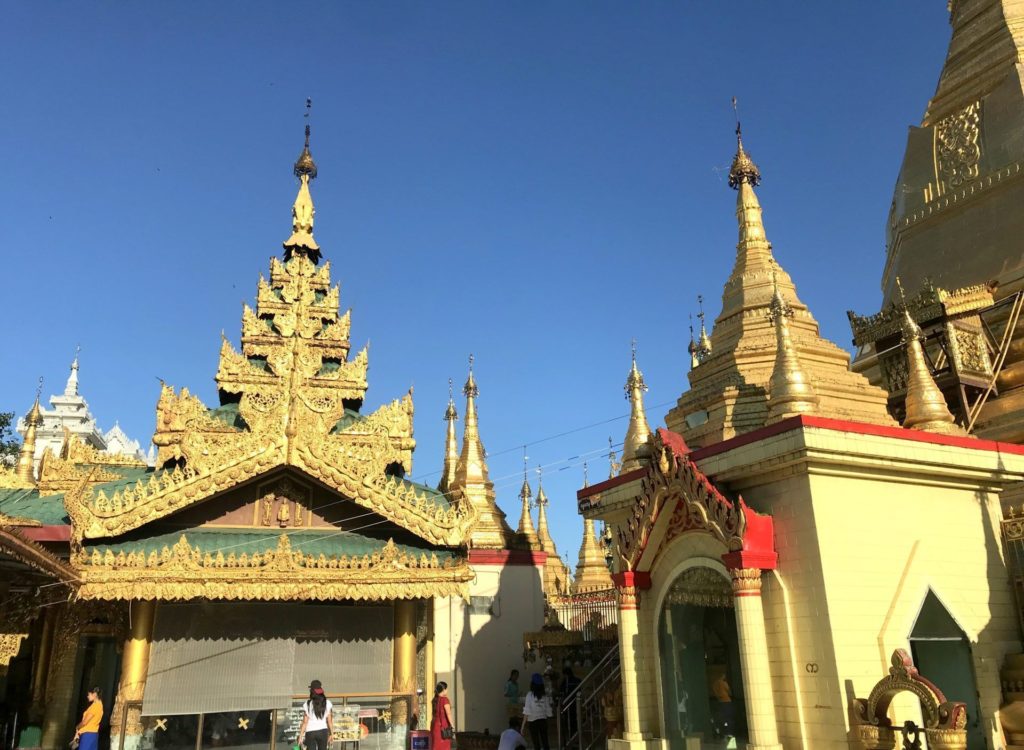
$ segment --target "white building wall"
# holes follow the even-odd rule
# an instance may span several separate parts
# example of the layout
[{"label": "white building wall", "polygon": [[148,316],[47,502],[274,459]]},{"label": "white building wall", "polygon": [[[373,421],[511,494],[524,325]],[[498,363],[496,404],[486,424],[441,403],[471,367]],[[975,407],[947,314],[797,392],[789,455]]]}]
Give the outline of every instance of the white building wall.
[{"label": "white building wall", "polygon": [[496,552],[493,557],[506,557],[500,562],[474,562],[474,554],[470,553],[470,565],[477,577],[470,584],[470,602],[457,598],[436,599],[434,603],[434,668],[437,680],[447,682],[457,730],[500,732],[507,727],[508,717],[503,690],[510,671],[517,668],[521,675],[520,684],[524,691],[529,678],[528,668],[523,661],[523,633],[542,629],[544,621],[544,603],[542,589],[544,556],[525,553],[526,561],[509,562],[507,557],[518,553]]}]

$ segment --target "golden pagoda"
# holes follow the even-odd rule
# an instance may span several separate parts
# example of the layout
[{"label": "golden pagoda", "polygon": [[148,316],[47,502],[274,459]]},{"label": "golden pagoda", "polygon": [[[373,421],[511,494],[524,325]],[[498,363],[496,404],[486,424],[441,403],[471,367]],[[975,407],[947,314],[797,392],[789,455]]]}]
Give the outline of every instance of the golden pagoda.
[{"label": "golden pagoda", "polygon": [[[688,372],[690,386],[666,417],[668,428],[683,435],[688,445],[696,449],[761,427],[793,410],[782,407],[780,397],[773,415],[770,406],[773,375],[777,394],[789,376],[784,369],[799,361],[802,396],[794,400],[791,392],[785,402],[799,406],[799,414],[814,411],[836,418],[878,424],[896,424],[886,410],[887,394],[860,375],[849,371],[849,353],[819,335],[818,323],[798,296],[793,281],[776,261],[762,221],[762,210],[754,189],[761,181],[761,172],[744,149],[741,132],[737,125],[737,149],[729,174],[729,186],[737,191],[736,213],[739,231],[736,260],[722,294],[722,311],[714,322],[706,357]],[[772,314],[773,301],[785,313],[782,317]],[[777,371],[776,364],[781,356],[784,370]],[[791,391],[798,384],[792,381],[784,387]]]},{"label": "golden pagoda", "polygon": [[521,503],[521,513],[517,532],[520,544],[531,550],[541,550],[542,546],[532,518],[532,506],[533,502],[532,491],[527,478],[527,458],[524,454],[523,481],[519,495]]},{"label": "golden pagoda", "polygon": [[595,521],[591,518],[585,518],[583,538],[579,552],[577,566],[571,589],[573,594],[583,594],[596,591],[606,591],[613,587],[611,575],[595,533]]},{"label": "golden pagoda", "polygon": [[538,485],[536,503],[538,510],[537,535],[540,543],[540,547],[547,555],[545,562],[543,581],[543,588],[545,595],[549,597],[569,594],[569,584],[571,577],[567,568],[559,556],[556,544],[550,534],[547,513],[547,508],[549,500],[543,487],[541,470],[538,466]]}]

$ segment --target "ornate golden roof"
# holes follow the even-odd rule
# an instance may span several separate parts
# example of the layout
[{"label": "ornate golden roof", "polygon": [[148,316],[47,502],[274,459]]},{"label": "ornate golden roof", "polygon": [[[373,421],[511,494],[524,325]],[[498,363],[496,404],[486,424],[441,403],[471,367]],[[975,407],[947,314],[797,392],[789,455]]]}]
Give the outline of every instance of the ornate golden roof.
[{"label": "ornate golden roof", "polygon": [[[291,467],[429,543],[444,546],[461,546],[476,516],[471,505],[451,506],[432,491],[402,479],[410,470],[414,446],[412,392],[366,416],[360,413],[367,387],[368,350],[350,356],[350,314],[339,314],[339,288],[331,283],[330,264],[319,265],[312,245],[291,245],[285,261],[271,258],[269,279],[259,278],[256,309],[243,306],[241,348],[237,350],[224,338],[216,378],[220,405],[212,410],[186,389],[177,391],[164,383],[157,406],[155,442],[159,470],[135,481],[99,488],[85,476],[68,488],[64,497],[76,540],[116,536],[190,507],[278,468]],[[300,199],[308,195],[309,165],[300,157]]]}]

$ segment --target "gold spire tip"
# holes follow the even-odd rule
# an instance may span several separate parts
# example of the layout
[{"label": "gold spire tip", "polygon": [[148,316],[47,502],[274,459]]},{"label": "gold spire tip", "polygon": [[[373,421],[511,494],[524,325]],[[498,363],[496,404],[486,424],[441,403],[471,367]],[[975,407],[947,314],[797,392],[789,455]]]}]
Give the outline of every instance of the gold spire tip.
[{"label": "gold spire tip", "polygon": [[294,166],[294,172],[295,176],[301,178],[304,174],[310,179],[315,179],[317,176],[317,167],[312,157],[310,150],[310,138],[311,130],[309,122],[311,113],[311,98],[306,98],[306,111],[303,118],[306,118],[304,147]]},{"label": "gold spire tip", "polygon": [[737,150],[730,168],[728,179],[728,183],[731,188],[738,190],[741,184],[745,183],[755,187],[761,183],[761,175],[757,166],[745,151],[743,146],[741,125],[739,117],[737,100],[733,96],[732,101],[736,122],[735,130],[737,142]]}]

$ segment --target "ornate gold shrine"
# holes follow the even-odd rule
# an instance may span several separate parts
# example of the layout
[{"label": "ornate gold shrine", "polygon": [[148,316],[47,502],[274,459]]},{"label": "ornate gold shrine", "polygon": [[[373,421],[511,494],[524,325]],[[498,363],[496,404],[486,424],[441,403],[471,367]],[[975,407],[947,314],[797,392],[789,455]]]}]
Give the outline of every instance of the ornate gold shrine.
[{"label": "ornate gold shrine", "polygon": [[[412,391],[368,415],[359,414],[367,389],[368,349],[351,356],[350,312],[339,313],[340,288],[331,282],[329,262],[319,265],[320,249],[312,237],[313,209],[308,182],[317,174],[307,145],[294,170],[301,183],[293,210],[293,234],[285,244],[284,260],[271,259],[269,278],[259,278],[255,308],[243,306],[240,351],[223,338],[216,379],[220,405],[211,409],[188,390],[162,385],[156,411],[157,470],[149,472],[135,463],[114,465],[69,437],[60,456],[44,456],[39,483],[40,493],[61,493],[72,527],[72,565],[80,577],[78,596],[85,599],[393,599],[462,595],[472,574],[459,552],[478,516],[472,503],[452,502],[440,493],[406,480],[414,448]],[[330,495],[329,505],[355,505],[377,520],[364,525],[381,526],[365,537],[347,523],[316,516],[314,493]],[[251,539],[210,548],[212,538],[248,533],[246,529],[264,529],[263,546],[241,554],[220,549],[253,544]],[[167,533],[171,514],[189,527],[177,542],[153,548]],[[291,547],[294,533],[308,534],[301,544],[319,544],[317,555]],[[219,521],[204,514],[228,513]]]}]

